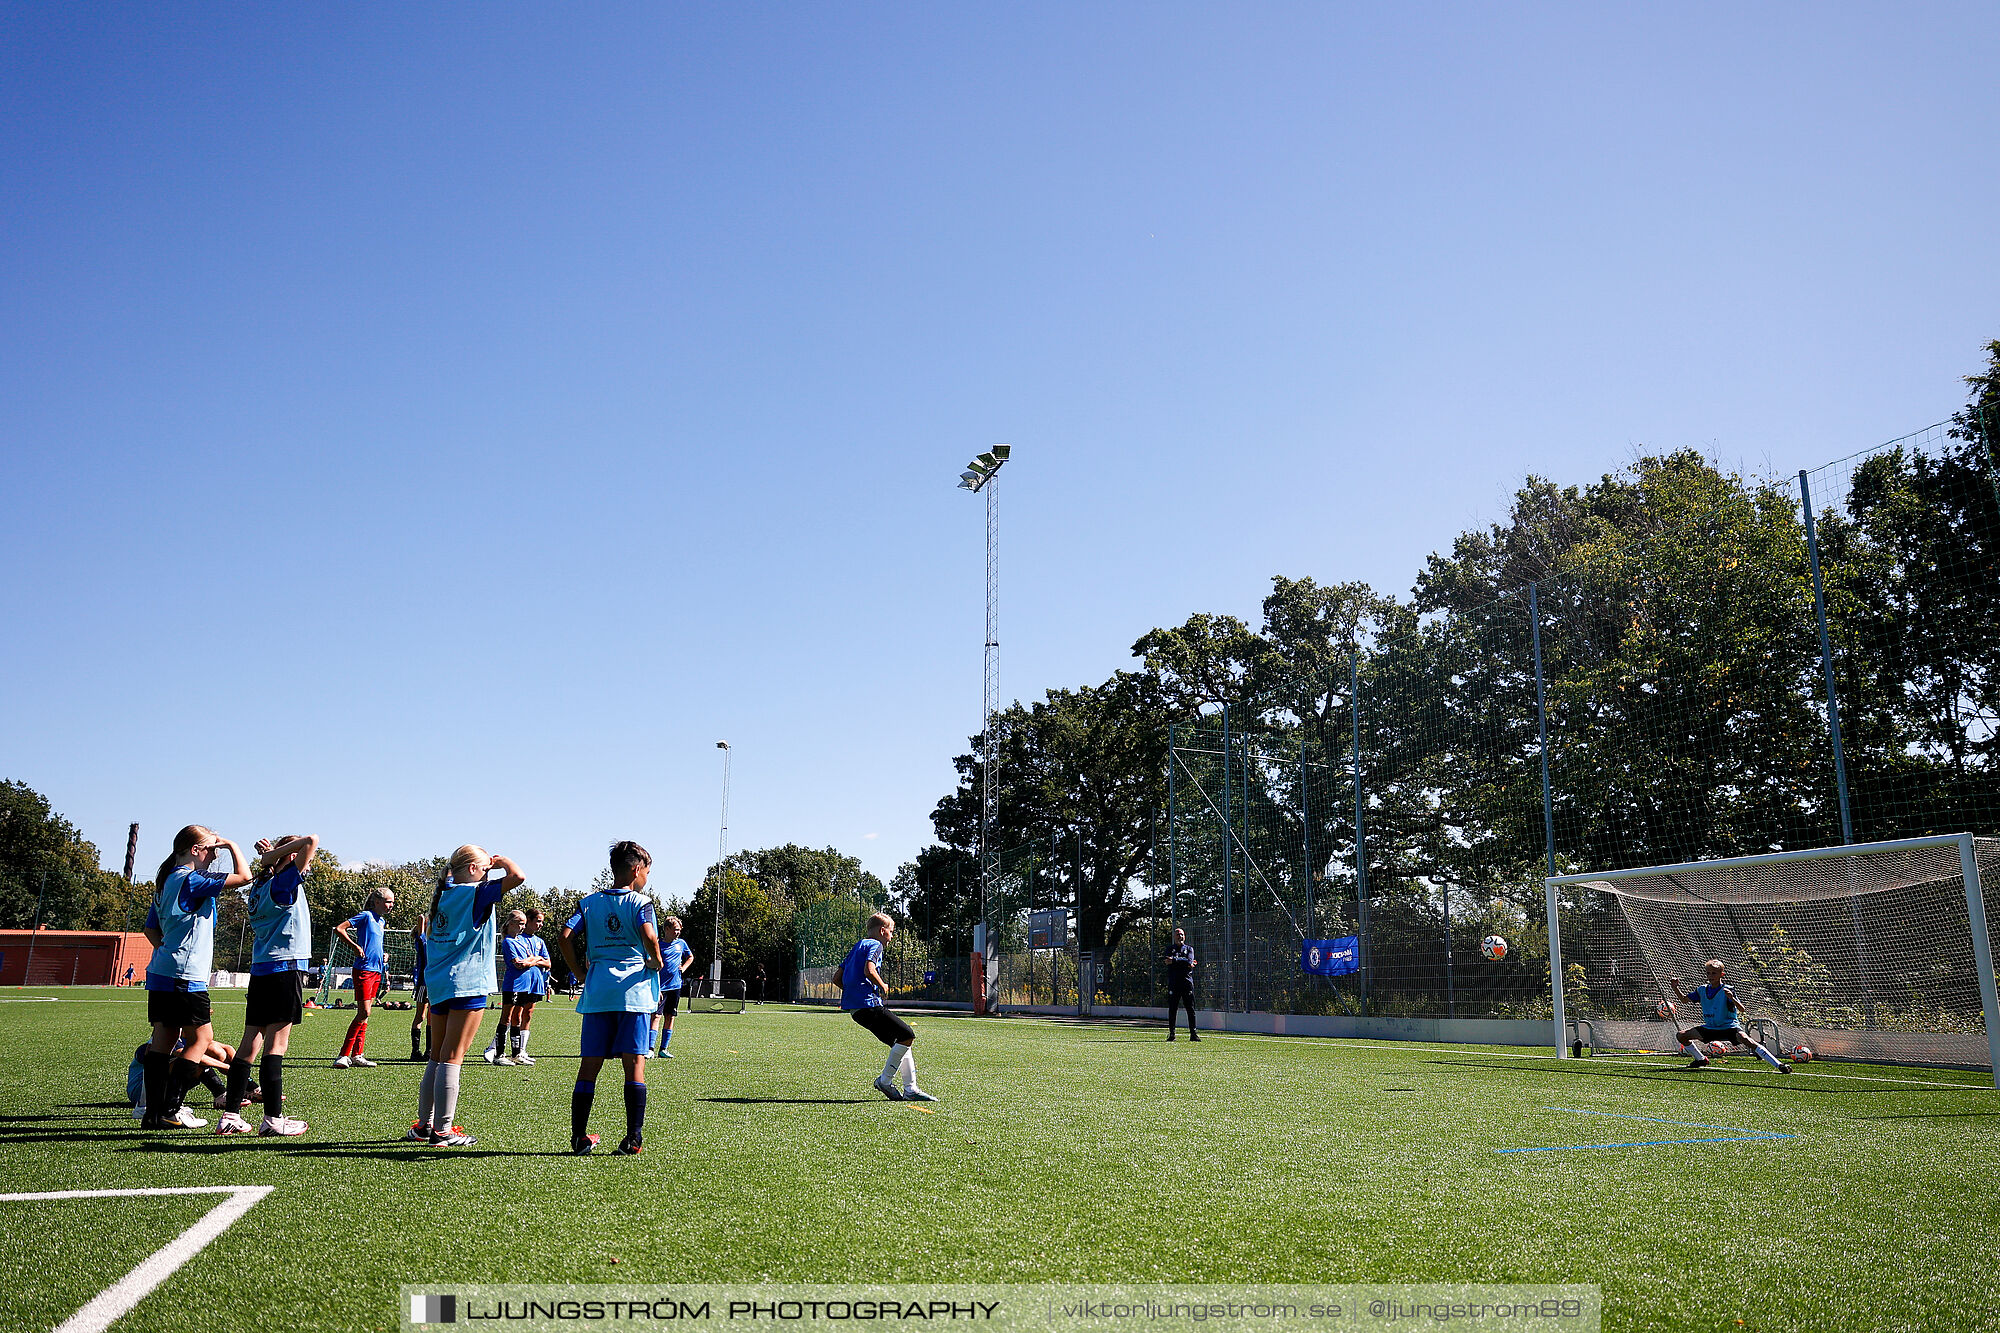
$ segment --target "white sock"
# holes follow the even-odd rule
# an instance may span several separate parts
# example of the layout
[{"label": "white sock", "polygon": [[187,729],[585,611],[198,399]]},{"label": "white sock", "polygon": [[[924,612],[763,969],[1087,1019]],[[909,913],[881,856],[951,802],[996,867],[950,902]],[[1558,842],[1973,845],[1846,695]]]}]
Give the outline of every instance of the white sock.
[{"label": "white sock", "polygon": [[439,1072],[434,1094],[434,1114],[432,1124],[435,1133],[447,1133],[453,1125],[459,1090],[461,1067],[455,1064],[441,1064],[436,1067]]},{"label": "white sock", "polygon": [[417,1115],[417,1124],[428,1127],[431,1122],[434,1104],[434,1097],[439,1064],[433,1061],[428,1063],[420,1085],[420,1091]]},{"label": "white sock", "polygon": [[1701,1051],[1692,1043],[1687,1043],[1682,1045],[1681,1049],[1683,1053],[1696,1060],[1704,1060],[1708,1058],[1705,1052]]},{"label": "white sock", "polygon": [[913,1052],[906,1046],[900,1064],[902,1084],[905,1091],[913,1091],[917,1089]]},{"label": "white sock", "polygon": [[894,1044],[891,1048],[881,1076],[881,1081],[892,1082],[909,1051],[909,1046],[902,1044]]},{"label": "white sock", "polygon": [[1774,1068],[1779,1068],[1782,1062],[1770,1051],[1762,1045],[1753,1043],[1752,1048],[1759,1057]]},{"label": "white sock", "polygon": [[519,1056],[526,1053],[529,1033],[528,1028],[520,1027],[513,1030],[513,1054]]}]

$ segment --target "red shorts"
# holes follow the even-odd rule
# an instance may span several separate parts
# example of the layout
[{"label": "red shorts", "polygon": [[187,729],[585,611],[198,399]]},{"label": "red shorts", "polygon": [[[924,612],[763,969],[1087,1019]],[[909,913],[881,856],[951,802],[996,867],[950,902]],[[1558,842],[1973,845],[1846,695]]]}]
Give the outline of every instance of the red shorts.
[{"label": "red shorts", "polygon": [[355,970],[353,974],[353,988],[357,1002],[373,1002],[382,991],[384,978],[381,972]]}]

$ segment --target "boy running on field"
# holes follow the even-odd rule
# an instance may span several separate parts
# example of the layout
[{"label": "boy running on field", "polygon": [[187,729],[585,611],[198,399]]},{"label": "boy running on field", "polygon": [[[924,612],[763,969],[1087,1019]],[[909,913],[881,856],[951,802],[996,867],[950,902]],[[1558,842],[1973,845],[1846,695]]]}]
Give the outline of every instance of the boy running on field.
[{"label": "boy running on field", "polygon": [[1685,994],[1678,978],[1669,977],[1672,992],[1687,1002],[1701,1004],[1703,1024],[1678,1032],[1677,1038],[1683,1052],[1692,1057],[1690,1068],[1704,1068],[1711,1060],[1707,1053],[1691,1043],[1697,1040],[1708,1042],[1727,1042],[1748,1046],[1762,1059],[1783,1074],[1792,1073],[1792,1067],[1751,1038],[1741,1025],[1742,1006],[1731,989],[1723,983],[1724,964],[1712,958],[1705,963],[1706,984]]},{"label": "boy running on field", "polygon": [[[572,1154],[589,1155],[601,1140],[587,1131],[597,1076],[606,1058],[619,1056],[625,1069],[626,1135],[615,1150],[619,1155],[636,1155],[642,1150],[647,1088],[644,1079],[645,1054],[650,1048],[650,1016],[659,1003],[659,982],[663,962],[652,900],[643,892],[650,870],[651,855],[634,841],[620,841],[610,849],[614,886],[586,896],[562,930],[559,943],[571,972],[583,981],[576,1011],[583,1015],[579,1072],[572,1096]],[[580,933],[583,947],[579,955],[576,938]]]},{"label": "boy running on field", "polygon": [[[851,1013],[857,1023],[891,1048],[882,1072],[874,1082],[874,1087],[892,1101],[932,1102],[938,1100],[917,1086],[912,1048],[916,1035],[908,1023],[882,1006],[887,987],[878,968],[896,928],[891,917],[879,912],[869,916],[864,937],[852,948],[841,967],[842,1009]],[[899,1069],[904,1083],[900,1093],[894,1081]]]}]

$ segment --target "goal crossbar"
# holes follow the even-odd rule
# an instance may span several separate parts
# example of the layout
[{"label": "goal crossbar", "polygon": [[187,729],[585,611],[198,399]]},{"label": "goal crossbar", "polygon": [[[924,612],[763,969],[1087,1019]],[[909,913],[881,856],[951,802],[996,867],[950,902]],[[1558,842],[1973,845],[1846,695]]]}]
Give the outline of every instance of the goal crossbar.
[{"label": "goal crossbar", "polygon": [[[1983,877],[2000,884],[2000,842],[1957,833],[1617,870],[1573,873],[1545,878],[1555,1053],[1562,1058],[1570,1054],[1565,996],[1567,976],[1562,954],[1561,891],[1566,888],[1593,890],[1620,899],[1627,924],[1645,910],[1699,909],[1726,914],[1780,903],[1791,906],[1845,900],[1852,905],[1867,897],[1919,886],[1941,886],[1955,869],[1963,885],[1966,935],[1982,1015],[1988,1067],[2000,1089],[2000,985],[1996,985]],[[1845,873],[1815,871],[1808,863],[1846,861]],[[1753,881],[1780,871],[1781,889],[1759,889]],[[1857,962],[1861,911],[1856,906]],[[1859,866],[1869,864],[1870,878],[1863,882]]]}]

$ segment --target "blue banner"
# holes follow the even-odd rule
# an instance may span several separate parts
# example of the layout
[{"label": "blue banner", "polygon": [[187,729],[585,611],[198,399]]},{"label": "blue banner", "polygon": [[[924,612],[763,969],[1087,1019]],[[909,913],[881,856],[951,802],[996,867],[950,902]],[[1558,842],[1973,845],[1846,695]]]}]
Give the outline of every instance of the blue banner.
[{"label": "blue banner", "polygon": [[1358,972],[1358,936],[1347,936],[1328,940],[1308,940],[1302,943],[1300,959],[1301,971],[1308,974],[1331,977]]}]

